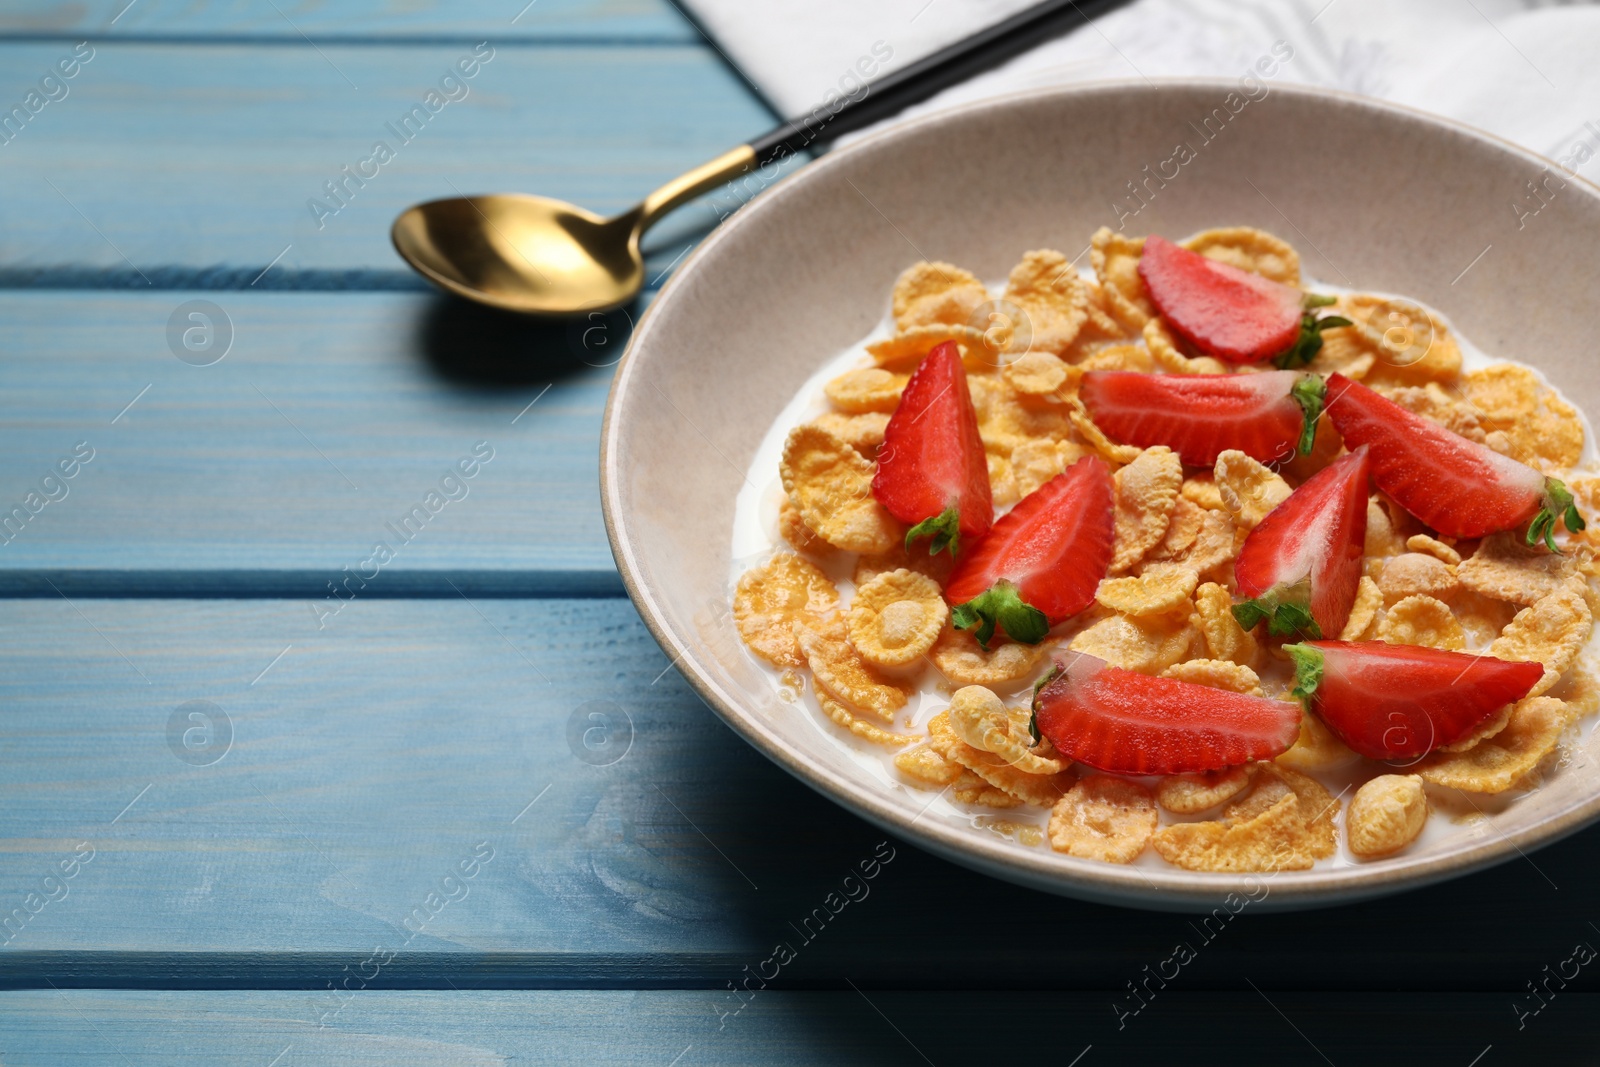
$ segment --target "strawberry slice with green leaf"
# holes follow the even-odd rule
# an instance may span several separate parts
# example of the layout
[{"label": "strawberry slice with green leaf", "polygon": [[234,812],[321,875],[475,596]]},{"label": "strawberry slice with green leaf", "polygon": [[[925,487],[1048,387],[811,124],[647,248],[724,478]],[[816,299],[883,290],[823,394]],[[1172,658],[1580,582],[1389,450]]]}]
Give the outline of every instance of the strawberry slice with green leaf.
[{"label": "strawberry slice with green leaf", "polygon": [[960,550],[961,539],[981,537],[993,524],[993,508],[986,456],[964,370],[956,343],[947,341],[935,347],[918,365],[887,425],[872,485],[873,497],[895,518],[912,525],[905,540],[908,552],[916,540],[929,537],[929,554],[948,549],[953,556]]},{"label": "strawberry slice with green leaf", "polygon": [[1367,446],[1371,454],[1371,478],[1376,485],[1415,517],[1441,534],[1470,539],[1529,524],[1526,540],[1530,545],[1543,541],[1552,552],[1559,551],[1553,536],[1558,520],[1571,532],[1583,531],[1585,523],[1564,483],[1415,414],[1361,384],[1336,373],[1328,377],[1327,412],[1348,447]]},{"label": "strawberry slice with green leaf", "polygon": [[1322,379],[1314,374],[1285,370],[1253,374],[1169,375],[1122,371],[1090,371],[1082,377],[1078,393],[1098,426],[1115,440],[1143,448],[1164,444],[1172,448],[1186,465],[1212,467],[1221,451],[1238,450],[1265,464],[1281,463],[1312,450],[1325,389]]},{"label": "strawberry slice with green leaf", "polygon": [[1297,668],[1294,695],[1304,701],[1349,748],[1366,757],[1385,760],[1417,757],[1464,738],[1507,704],[1522,699],[1542,677],[1544,668],[1539,662],[1511,662],[1488,656],[1377,642],[1313,641],[1284,646]]},{"label": "strawberry slice with green leaf", "polygon": [[975,629],[978,642],[986,649],[998,626],[1013,640],[1034,645],[1045,637],[1051,627],[1089,607],[1112,559],[1115,538],[1111,474],[1102,459],[1089,455],[1024,498],[995,524],[987,535],[969,549],[952,574],[945,590],[956,628]]},{"label": "strawberry slice with green leaf", "polygon": [[1339,634],[1347,621],[1361,578],[1367,519],[1369,452],[1363,445],[1311,476],[1249,533],[1235,561],[1236,594],[1243,599],[1232,608],[1236,619],[1247,631],[1264,620],[1272,636],[1300,635],[1313,638]]},{"label": "strawberry slice with green leaf", "polygon": [[1034,736],[1044,735],[1068,758],[1109,773],[1135,775],[1198,773],[1273,758],[1293,746],[1301,730],[1301,711],[1294,703],[1241,694],[1175,679],[1150,676],[1120,668],[1086,654],[1067,652],[1035,692],[1033,703]]},{"label": "strawberry slice with green leaf", "polygon": [[1277,358],[1286,370],[1305,365],[1322,345],[1320,331],[1333,326],[1350,325],[1350,321],[1336,316],[1317,318],[1311,309],[1333,302],[1330,298],[1310,296],[1295,288],[1188,250],[1154,234],[1145,239],[1138,270],[1152,301],[1172,330],[1200,351],[1233,363],[1255,363]]}]

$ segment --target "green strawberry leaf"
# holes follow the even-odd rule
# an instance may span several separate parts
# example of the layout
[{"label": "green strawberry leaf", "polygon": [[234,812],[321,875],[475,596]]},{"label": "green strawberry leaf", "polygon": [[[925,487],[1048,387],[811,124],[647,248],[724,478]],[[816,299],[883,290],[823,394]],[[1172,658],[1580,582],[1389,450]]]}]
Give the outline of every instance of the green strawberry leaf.
[{"label": "green strawberry leaf", "polygon": [[1298,454],[1302,456],[1309,455],[1314,445],[1318,420],[1323,410],[1326,393],[1326,383],[1319,375],[1307,374],[1295,382],[1290,394],[1303,410],[1303,425],[1297,448]]},{"label": "green strawberry leaf", "polygon": [[1290,694],[1308,706],[1323,678],[1325,661],[1322,651],[1303,644],[1292,644],[1283,646],[1283,651],[1289,655],[1294,664],[1296,673],[1296,682]]},{"label": "green strawberry leaf", "polygon": [[1525,542],[1531,546],[1542,541],[1551,552],[1561,554],[1554,538],[1555,531],[1558,521],[1570,532],[1580,532],[1586,528],[1586,523],[1578,509],[1570,491],[1560,479],[1547,478],[1545,482],[1545,501],[1530,523]]},{"label": "green strawberry leaf", "polygon": [[1235,619],[1243,629],[1250,630],[1263,621],[1267,622],[1269,635],[1280,637],[1297,636],[1320,640],[1323,635],[1309,608],[1311,592],[1309,578],[1292,584],[1275,586],[1259,597],[1236,604],[1232,609]]},{"label": "green strawberry leaf", "polygon": [[986,652],[997,625],[1001,626],[1010,638],[1021,643],[1036,644],[1048,634],[1049,622],[1044,613],[1023,601],[1016,586],[1003,578],[982,594],[952,609],[952,621],[955,627],[962,630],[977,628],[974,636]]},{"label": "green strawberry leaf", "polygon": [[1298,338],[1286,351],[1274,358],[1273,363],[1280,369],[1297,369],[1305,366],[1313,360],[1323,345],[1322,330],[1353,325],[1353,321],[1339,315],[1326,315],[1318,318],[1311,309],[1335,303],[1335,298],[1307,294],[1302,305],[1308,309],[1303,314]]},{"label": "green strawberry leaf", "polygon": [[912,551],[914,542],[924,537],[931,538],[927,551],[931,557],[946,548],[953,557],[959,550],[959,512],[955,505],[950,505],[940,515],[920,521],[908,531],[905,540],[905,547],[908,553]]},{"label": "green strawberry leaf", "polygon": [[1302,307],[1308,310],[1335,304],[1337,300],[1337,296],[1306,293],[1302,301]]}]

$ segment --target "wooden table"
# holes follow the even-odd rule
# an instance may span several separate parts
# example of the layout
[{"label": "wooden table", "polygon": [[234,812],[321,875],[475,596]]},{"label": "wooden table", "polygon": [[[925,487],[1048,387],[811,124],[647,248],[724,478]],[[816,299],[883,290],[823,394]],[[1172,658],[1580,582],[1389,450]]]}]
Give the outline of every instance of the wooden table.
[{"label": "wooden table", "polygon": [[[86,0],[9,6],[0,20],[0,107],[22,106],[0,151],[0,511],[11,517],[0,548],[0,856],[0,1063],[660,1063],[960,1063],[1022,1057],[1051,1062],[1527,1062],[1535,1053],[1594,1063],[1594,969],[1551,983],[1578,943],[1600,944],[1595,830],[1468,880],[1375,903],[1306,914],[1240,914],[1222,921],[1081,905],[983,878],[892,841],[779,772],[720,725],[661,654],[623,594],[602,532],[595,467],[600,416],[626,318],[551,328],[506,320],[438,298],[402,267],[386,241],[390,218],[410,201],[466,191],[530,189],[611,211],[774,118],[685,19],[662,0],[248,1]],[[652,290],[718,215],[705,203],[685,209],[650,241]],[[835,915],[817,911],[848,874],[877,857],[870,893]],[[1197,957],[1173,977],[1168,961],[1183,942]],[[777,943],[795,952],[772,978]]]}]

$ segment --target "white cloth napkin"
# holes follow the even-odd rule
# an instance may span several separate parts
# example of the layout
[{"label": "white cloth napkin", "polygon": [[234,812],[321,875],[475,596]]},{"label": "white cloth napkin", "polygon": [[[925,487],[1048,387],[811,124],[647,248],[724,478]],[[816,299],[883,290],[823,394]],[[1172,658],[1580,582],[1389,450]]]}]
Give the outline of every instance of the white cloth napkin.
[{"label": "white cloth napkin", "polygon": [[[1550,157],[1592,180],[1600,175],[1600,6],[1544,0],[1136,0],[908,111],[907,116],[1018,90],[1107,78],[1213,75],[1236,78],[1287,52],[1265,80],[1339,88],[1402,103],[1470,123]],[[830,98],[932,52],[1029,5],[1033,0],[680,0],[724,52],[785,116],[797,117]]]}]

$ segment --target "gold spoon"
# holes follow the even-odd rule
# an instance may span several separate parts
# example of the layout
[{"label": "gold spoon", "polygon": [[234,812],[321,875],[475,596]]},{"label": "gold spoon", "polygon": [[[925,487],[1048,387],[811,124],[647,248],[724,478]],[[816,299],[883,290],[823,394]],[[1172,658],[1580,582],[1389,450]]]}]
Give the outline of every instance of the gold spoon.
[{"label": "gold spoon", "polygon": [[639,240],[647,229],[669,211],[752,168],[779,161],[824,140],[870,125],[1039,43],[1042,39],[1114,6],[1123,0],[1046,0],[994,26],[867,85],[859,82],[853,94],[826,102],[809,113],[676,178],[621,215],[607,219],[559,200],[518,194],[486,195],[436,200],[412,206],[397,218],[390,233],[397,251],[414,269],[445,290],[487,305],[518,312],[557,315],[609,309],[629,302],[642,288],[644,272]]}]

